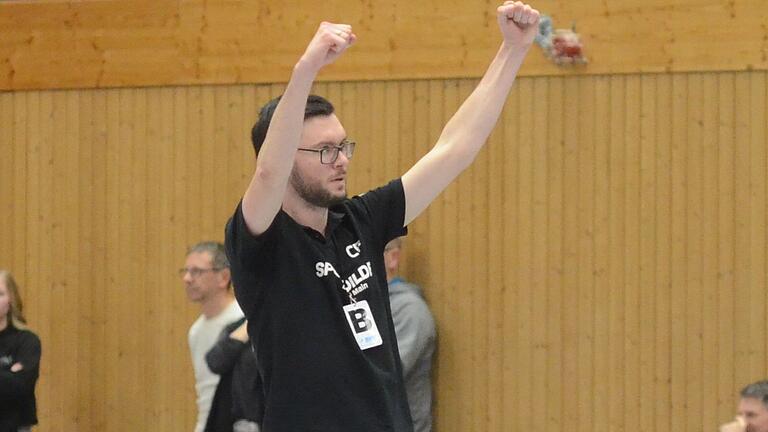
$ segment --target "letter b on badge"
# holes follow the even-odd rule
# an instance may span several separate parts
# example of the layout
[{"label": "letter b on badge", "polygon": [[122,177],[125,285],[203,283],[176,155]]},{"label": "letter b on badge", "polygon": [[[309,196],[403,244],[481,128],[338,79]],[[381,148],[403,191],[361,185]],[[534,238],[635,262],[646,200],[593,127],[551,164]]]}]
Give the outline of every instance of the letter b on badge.
[{"label": "letter b on badge", "polygon": [[354,304],[350,304],[343,307],[344,313],[353,335],[361,350],[365,350],[374,347],[382,345],[383,341],[379,332],[370,307],[367,301],[363,300]]},{"label": "letter b on badge", "polygon": [[368,330],[372,327],[371,322],[367,317],[366,309],[360,308],[358,309],[353,309],[348,311],[349,319],[352,324],[355,333],[360,333]]}]

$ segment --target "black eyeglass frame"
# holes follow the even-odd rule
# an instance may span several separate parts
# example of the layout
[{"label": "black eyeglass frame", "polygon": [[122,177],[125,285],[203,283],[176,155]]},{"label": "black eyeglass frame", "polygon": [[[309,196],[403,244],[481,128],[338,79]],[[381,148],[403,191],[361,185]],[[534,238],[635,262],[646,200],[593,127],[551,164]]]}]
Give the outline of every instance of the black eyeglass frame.
[{"label": "black eyeglass frame", "polygon": [[[333,146],[326,146],[320,149],[300,148],[296,150],[319,153],[321,164],[334,164],[338,158],[339,153],[342,151],[347,159],[352,159],[356,145],[356,141],[345,138],[339,145]],[[327,160],[330,156],[331,160]]]}]

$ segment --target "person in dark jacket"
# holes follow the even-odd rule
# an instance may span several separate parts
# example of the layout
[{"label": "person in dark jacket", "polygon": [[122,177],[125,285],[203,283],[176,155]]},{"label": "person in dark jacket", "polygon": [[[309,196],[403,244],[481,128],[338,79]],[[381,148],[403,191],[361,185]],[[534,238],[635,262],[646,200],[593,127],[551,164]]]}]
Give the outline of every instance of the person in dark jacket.
[{"label": "person in dark jacket", "polygon": [[259,432],[263,414],[263,391],[257,368],[256,357],[252,350],[247,331],[247,321],[243,318],[226,326],[221,333],[217,342],[206,355],[206,361],[210,370],[215,373],[220,375],[220,380],[215,393],[205,430],[207,432]]},{"label": "person in dark jacket", "polygon": [[41,352],[41,346],[39,338],[27,328],[25,319],[22,312],[22,303],[18,287],[10,272],[0,269],[0,432],[25,432],[30,430],[33,425],[37,424],[35,391],[35,387],[39,374],[39,367]]}]

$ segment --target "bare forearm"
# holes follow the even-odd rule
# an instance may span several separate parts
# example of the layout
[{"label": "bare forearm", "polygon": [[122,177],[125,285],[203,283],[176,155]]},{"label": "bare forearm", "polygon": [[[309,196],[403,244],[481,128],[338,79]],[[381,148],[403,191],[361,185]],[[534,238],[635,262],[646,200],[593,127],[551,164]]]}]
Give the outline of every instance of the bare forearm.
[{"label": "bare forearm", "polygon": [[314,80],[317,73],[299,62],[295,67],[290,80],[276,108],[273,116],[262,147],[257,158],[257,170],[265,173],[279,180],[286,180],[292,167],[296,149],[299,145],[304,117],[306,102]]},{"label": "bare forearm", "polygon": [[255,172],[243,198],[243,213],[250,230],[256,234],[264,232],[280,208],[287,183],[293,163],[295,153],[300,141],[306,103],[316,72],[299,62],[296,66],[287,87],[276,108],[263,144],[258,154]]},{"label": "bare forearm", "polygon": [[488,138],[500,116],[518,71],[525,57],[529,47],[512,47],[507,44],[503,43],[479,84],[445,126],[436,146],[451,146],[450,152],[457,155],[457,160],[464,161],[469,165]]},{"label": "bare forearm", "polygon": [[243,198],[242,208],[245,221],[250,231],[257,235],[263,233],[269,226],[282,205],[295,155],[301,139],[306,105],[313,81],[320,70],[340,56],[356,40],[349,25],[323,22],[295,67],[285,91],[276,107],[269,123],[265,137],[258,154],[255,172]]},{"label": "bare forearm", "polygon": [[520,2],[506,2],[497,8],[497,21],[503,36],[503,42],[485,74],[478,85],[447,124],[434,147],[402,176],[403,187],[406,195],[406,211],[404,221],[406,225],[421,213],[454,178],[470,165],[488,138],[500,115],[517,73],[532,43],[538,29],[539,15],[538,11]]}]

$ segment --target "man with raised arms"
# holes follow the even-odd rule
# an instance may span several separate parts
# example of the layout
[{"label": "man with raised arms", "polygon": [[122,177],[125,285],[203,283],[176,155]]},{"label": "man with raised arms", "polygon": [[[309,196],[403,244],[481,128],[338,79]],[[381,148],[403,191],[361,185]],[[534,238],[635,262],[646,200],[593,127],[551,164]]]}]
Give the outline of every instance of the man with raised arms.
[{"label": "man with raised arms", "polygon": [[401,177],[363,195],[346,198],[346,175],[355,147],[327,99],[309,95],[314,80],[323,67],[337,60],[357,39],[350,25],[322,22],[294,69],[283,95],[264,106],[251,135],[257,156],[254,176],[226,228],[226,245],[231,264],[237,299],[248,317],[248,331],[255,349],[264,386],[265,408],[262,427],[264,432],[328,431],[405,432],[413,430],[402,377],[401,364],[389,305],[383,251],[389,241],[406,233],[406,227],[475,159],[497,122],[518,70],[538,31],[539,12],[520,2],[506,2],[497,8],[497,19],[503,40],[484,77],[444,128],[435,146]]}]

